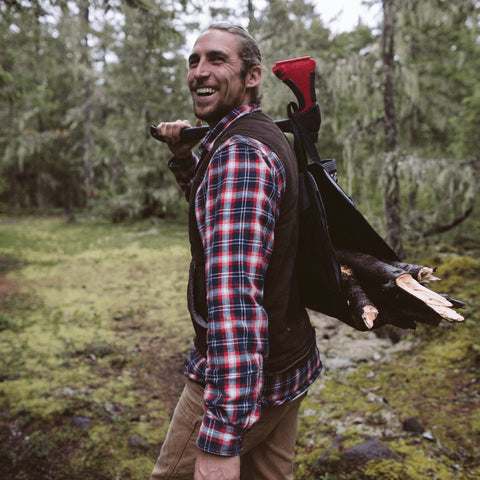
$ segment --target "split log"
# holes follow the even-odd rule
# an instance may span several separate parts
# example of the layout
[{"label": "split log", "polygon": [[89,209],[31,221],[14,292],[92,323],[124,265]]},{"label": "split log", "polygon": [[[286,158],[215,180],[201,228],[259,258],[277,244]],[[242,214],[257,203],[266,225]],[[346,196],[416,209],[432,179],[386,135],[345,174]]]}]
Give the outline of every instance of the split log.
[{"label": "split log", "polygon": [[395,285],[395,282],[390,282],[388,288],[378,284],[364,282],[362,286],[378,310],[379,314],[375,322],[375,327],[391,324],[401,328],[410,329],[415,329],[417,323],[421,323],[429,325],[436,326],[441,322],[443,318],[429,306],[419,299]]},{"label": "split log", "polygon": [[400,313],[405,310],[419,321],[430,324],[438,324],[438,316],[451,322],[464,321],[464,317],[455,311],[456,305],[449,299],[423,286],[409,273],[399,266],[399,261],[394,265],[384,262],[368,254],[343,250],[336,250],[337,256],[342,265],[350,266],[366,293],[370,295],[375,305],[382,311],[382,306],[394,316],[397,309]]},{"label": "split log", "polygon": [[415,329],[417,323],[420,323],[433,326],[438,326],[443,319],[443,317],[421,301],[400,290],[391,297],[389,296],[382,297],[376,304],[380,312],[377,320],[378,324],[385,324],[389,323],[402,328],[411,328]]},{"label": "split log", "polygon": [[396,284],[405,291],[420,300],[436,312],[443,318],[451,322],[457,322],[462,321],[465,319],[453,309],[453,304],[448,299],[437,293],[425,287],[415,280],[410,274],[400,276],[396,280]]},{"label": "split log", "polygon": [[381,261],[371,255],[362,253],[339,249],[337,249],[336,252],[337,257],[341,264],[352,268],[356,275],[369,277],[386,284],[390,281],[395,281],[399,276],[407,274],[404,270],[393,265]]},{"label": "split log", "polygon": [[427,317],[424,315],[419,316],[418,314],[412,315],[412,312],[406,312],[395,309],[390,309],[381,307],[375,326],[380,327],[389,324],[404,329],[410,329],[415,330],[418,323],[422,323],[437,326],[440,322]]},{"label": "split log", "polygon": [[372,329],[375,321],[378,315],[378,310],[362,288],[353,274],[352,270],[345,266],[341,266],[342,280],[345,282],[348,305],[349,304],[357,322],[361,319],[361,321],[368,329]]}]

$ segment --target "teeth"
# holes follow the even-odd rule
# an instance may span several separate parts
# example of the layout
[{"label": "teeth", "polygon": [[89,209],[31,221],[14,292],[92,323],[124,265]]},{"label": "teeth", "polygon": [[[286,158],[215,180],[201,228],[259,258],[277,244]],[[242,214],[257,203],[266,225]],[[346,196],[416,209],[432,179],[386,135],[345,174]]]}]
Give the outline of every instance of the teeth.
[{"label": "teeth", "polygon": [[208,88],[204,87],[206,88],[198,88],[196,91],[197,94],[202,95],[212,94],[216,92],[217,91],[213,88]]}]

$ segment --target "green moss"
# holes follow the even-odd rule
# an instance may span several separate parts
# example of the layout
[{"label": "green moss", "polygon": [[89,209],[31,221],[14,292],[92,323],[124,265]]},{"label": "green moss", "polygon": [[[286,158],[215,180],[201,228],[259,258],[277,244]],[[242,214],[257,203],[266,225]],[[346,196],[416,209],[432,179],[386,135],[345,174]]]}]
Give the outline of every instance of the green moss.
[{"label": "green moss", "polygon": [[[319,449],[314,448],[307,453],[303,452],[297,452],[294,463],[295,480],[336,480],[340,478],[347,478],[344,474],[340,472],[339,463],[340,465],[340,456],[337,449],[333,449],[326,452]],[[336,476],[339,472],[341,476]]]},{"label": "green moss", "polygon": [[365,441],[365,437],[363,432],[362,432],[361,428],[357,427],[352,427],[345,429],[342,433],[342,448],[347,449]]},{"label": "green moss", "polygon": [[134,479],[139,478],[149,478],[153,468],[153,464],[151,458],[144,456],[137,456],[133,458],[125,458],[121,460],[116,468],[117,475],[121,478],[130,478]]},{"label": "green moss", "polygon": [[462,278],[469,278],[480,275],[480,261],[471,257],[461,256],[450,256],[452,257],[443,258],[438,268],[437,272],[441,277],[443,282],[447,278],[456,275],[460,276]]},{"label": "green moss", "polygon": [[[172,406],[183,380],[182,373],[183,356],[190,343],[191,327],[185,305],[185,291],[189,255],[186,236],[177,225],[158,225],[158,233],[143,235],[146,225],[113,226],[89,222],[70,226],[58,219],[37,219],[29,218],[9,227],[6,237],[0,224],[0,247],[19,260],[16,268],[7,269],[7,280],[22,288],[8,304],[8,314],[0,340],[0,355],[5,359],[1,372],[0,409],[6,421],[16,421],[23,432],[35,428],[53,432],[47,438],[38,432],[33,437],[39,446],[48,441],[49,449],[37,449],[36,460],[38,464],[50,463],[46,470],[58,473],[58,478],[112,478],[112,472],[123,478],[143,478],[148,476],[167,428]],[[130,446],[128,440],[134,433],[146,439],[151,446],[148,452],[139,452]],[[56,463],[52,454],[57,448],[64,450],[68,441],[68,469]],[[86,427],[77,427],[73,421],[79,415],[91,420]],[[27,479],[32,464],[27,461],[24,465]],[[1,438],[7,442],[14,442],[16,438]],[[51,427],[61,421],[61,429]],[[22,302],[12,301],[21,294]]]},{"label": "green moss", "polygon": [[470,424],[473,435],[475,435],[480,441],[480,409],[475,409],[477,410],[473,411],[472,415],[470,418]]},{"label": "green moss", "polygon": [[412,455],[406,460],[405,465],[409,477],[413,479],[422,478],[435,478],[439,480],[452,480],[453,470],[449,468],[442,462],[424,455],[418,453]]},{"label": "green moss", "polygon": [[29,379],[28,378],[11,381],[6,381],[2,383],[1,389],[2,397],[6,399],[11,415],[15,416],[27,414],[38,418],[47,419],[51,418],[55,415],[62,414],[66,407],[66,403],[60,399],[53,401],[50,395],[52,391],[52,384],[48,379],[36,378]]},{"label": "green moss", "polygon": [[155,428],[155,424],[151,421],[151,417],[145,417],[145,421],[141,421],[137,423],[132,427],[132,431],[136,434],[143,438],[147,440],[149,444],[153,445],[157,445],[161,443],[164,439],[166,435],[168,428],[167,422],[162,422],[162,426],[159,428]]},{"label": "green moss", "polygon": [[415,480],[422,477],[412,477],[407,473],[407,469],[400,463],[393,460],[381,460],[379,461],[370,461],[362,471],[363,477],[366,480]]},{"label": "green moss", "polygon": [[[101,222],[81,221],[73,225],[57,219],[24,218],[16,224],[0,225],[0,249],[14,261],[4,270],[5,280],[20,288],[0,302],[0,380],[0,441],[8,453],[3,471],[13,479],[34,478],[39,467],[51,473],[51,477],[88,480],[148,478],[167,428],[170,415],[183,383],[182,364],[191,343],[191,327],[184,300],[189,256],[185,227],[162,222],[112,226]],[[329,371],[328,366],[303,403],[299,423],[296,464],[296,480],[354,480],[396,477],[403,471],[405,480],[427,478],[471,480],[479,473],[480,418],[478,411],[478,368],[480,361],[480,313],[476,307],[480,298],[479,259],[439,254],[429,262],[419,262],[438,267],[438,275],[444,279],[434,288],[467,301],[466,322],[460,325],[419,326],[415,334],[409,334],[410,349],[387,360],[357,363],[354,369]],[[403,458],[403,463],[371,462],[363,470],[347,471],[340,463],[341,451],[362,441],[366,435],[376,437]],[[402,431],[403,418],[417,416],[434,440]],[[148,448],[131,446],[130,436],[137,435],[148,442]],[[80,415],[91,421],[82,427],[73,421]],[[347,333],[355,341],[358,332]]]}]

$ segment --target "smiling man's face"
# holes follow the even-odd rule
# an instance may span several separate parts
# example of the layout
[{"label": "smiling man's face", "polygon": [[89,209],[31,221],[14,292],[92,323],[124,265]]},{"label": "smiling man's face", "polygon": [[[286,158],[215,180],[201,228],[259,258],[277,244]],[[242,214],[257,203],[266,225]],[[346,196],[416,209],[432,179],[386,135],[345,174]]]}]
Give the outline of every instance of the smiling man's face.
[{"label": "smiling man's face", "polygon": [[213,29],[207,31],[198,38],[189,59],[188,83],[192,96],[195,115],[200,119],[206,121],[210,127],[214,126],[227,114],[242,105],[250,103],[251,99],[250,89],[258,85],[261,79],[261,67],[254,67],[244,74],[242,72],[242,60],[239,53],[242,40],[236,35],[222,30]]}]

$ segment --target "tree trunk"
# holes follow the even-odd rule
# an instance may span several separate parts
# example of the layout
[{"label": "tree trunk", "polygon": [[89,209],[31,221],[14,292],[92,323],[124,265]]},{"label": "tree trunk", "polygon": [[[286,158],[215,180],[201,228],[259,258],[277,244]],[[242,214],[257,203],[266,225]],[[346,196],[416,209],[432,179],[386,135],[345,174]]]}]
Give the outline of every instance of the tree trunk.
[{"label": "tree trunk", "polygon": [[248,24],[248,29],[250,32],[254,31],[256,26],[255,17],[255,9],[253,0],[248,0],[247,4]]},{"label": "tree trunk", "polygon": [[[45,208],[44,201],[42,175],[43,172],[41,154],[35,147],[33,154],[34,176],[35,199],[37,208],[37,212],[41,215],[45,213]],[[34,28],[35,32],[34,36],[35,46],[35,58],[41,58],[41,22],[40,18],[42,14],[40,5],[35,5],[35,24]],[[43,132],[44,128],[42,120],[42,110],[41,108],[36,116],[37,120],[37,130],[39,133]],[[42,85],[44,80],[42,70],[36,70],[34,76],[36,85]]]},{"label": "tree trunk", "polygon": [[66,216],[69,223],[75,222],[75,217],[73,205],[73,191],[71,187],[71,179],[68,175],[63,181],[63,194],[64,212]]},{"label": "tree trunk", "polygon": [[394,27],[395,21],[394,0],[382,0],[383,10],[382,54],[385,77],[384,82],[384,122],[385,144],[385,188],[384,197],[387,231],[387,240],[391,247],[401,256],[403,252],[401,237],[402,232],[401,225],[400,202],[398,171],[397,134],[397,124],[395,104],[394,63],[395,50],[394,45]]},{"label": "tree trunk", "polygon": [[84,104],[83,108],[84,118],[84,136],[83,140],[84,152],[85,184],[86,205],[88,213],[91,213],[92,207],[91,201],[92,197],[92,161],[91,157],[92,153],[91,122],[90,113],[91,91],[91,80],[90,72],[91,68],[89,59],[88,44],[89,20],[89,0],[85,0],[84,7],[83,24],[84,28],[83,63],[85,75],[84,84]]}]

